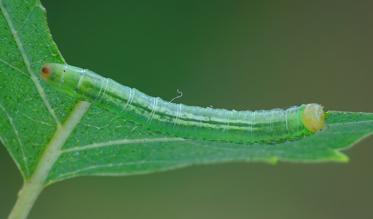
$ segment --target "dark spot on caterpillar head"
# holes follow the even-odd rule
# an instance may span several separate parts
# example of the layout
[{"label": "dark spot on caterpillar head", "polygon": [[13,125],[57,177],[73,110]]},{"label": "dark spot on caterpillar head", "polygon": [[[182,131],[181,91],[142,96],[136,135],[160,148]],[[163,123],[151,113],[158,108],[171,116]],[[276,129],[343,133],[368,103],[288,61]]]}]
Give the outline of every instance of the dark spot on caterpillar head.
[{"label": "dark spot on caterpillar head", "polygon": [[47,65],[46,65],[42,67],[41,72],[41,76],[44,80],[48,80],[52,73],[52,72],[51,68]]}]

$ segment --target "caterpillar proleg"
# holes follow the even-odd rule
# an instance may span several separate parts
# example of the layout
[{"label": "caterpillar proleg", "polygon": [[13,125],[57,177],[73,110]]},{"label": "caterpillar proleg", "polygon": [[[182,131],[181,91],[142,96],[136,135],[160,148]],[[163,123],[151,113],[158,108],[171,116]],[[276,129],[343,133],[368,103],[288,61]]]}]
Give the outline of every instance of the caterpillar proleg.
[{"label": "caterpillar proleg", "polygon": [[205,108],[196,106],[189,106],[165,101],[158,97],[151,97],[135,89],[120,84],[110,79],[101,76],[91,71],[64,64],[49,63],[44,65],[41,71],[41,77],[49,84],[67,93],[80,96],[87,101],[95,101],[99,99],[112,105],[117,106],[118,110],[123,110],[133,122],[153,131],[187,139],[199,139],[240,143],[252,143],[265,142],[270,143],[295,139],[318,132],[325,126],[324,122],[325,114],[321,105],[313,103],[294,106],[287,109],[279,109],[248,111],[237,111],[233,110]]}]

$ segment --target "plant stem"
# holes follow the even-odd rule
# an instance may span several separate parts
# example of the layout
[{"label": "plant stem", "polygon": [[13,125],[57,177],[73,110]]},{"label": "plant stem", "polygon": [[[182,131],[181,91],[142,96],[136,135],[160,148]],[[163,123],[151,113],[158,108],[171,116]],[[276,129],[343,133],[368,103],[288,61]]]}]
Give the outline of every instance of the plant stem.
[{"label": "plant stem", "polygon": [[90,102],[81,101],[76,104],[74,108],[65,121],[61,126],[58,126],[56,131],[47,146],[39,161],[39,162],[34,172],[30,178],[26,180],[23,186],[18,195],[18,199],[9,216],[8,219],[26,219],[33,205],[40,194],[44,188],[46,182],[50,171],[60,155],[61,149],[73,130],[79,123],[81,119],[90,107]]},{"label": "plant stem", "polygon": [[30,211],[34,204],[44,187],[44,183],[30,180],[30,181],[24,183],[24,184],[18,195],[18,198],[8,218],[9,219],[26,219]]}]

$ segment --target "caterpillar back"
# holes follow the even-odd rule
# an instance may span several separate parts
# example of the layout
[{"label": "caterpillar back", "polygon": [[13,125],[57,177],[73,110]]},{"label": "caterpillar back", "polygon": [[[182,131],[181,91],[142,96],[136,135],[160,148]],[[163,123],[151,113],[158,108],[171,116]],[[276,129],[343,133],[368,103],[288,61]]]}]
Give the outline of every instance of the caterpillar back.
[{"label": "caterpillar back", "polygon": [[304,104],[286,109],[259,110],[257,111],[240,111],[221,109],[206,108],[172,103],[165,101],[158,97],[151,97],[135,89],[120,84],[110,79],[101,76],[91,71],[64,64],[51,63],[44,65],[41,71],[41,77],[49,84],[59,89],[72,95],[79,95],[86,100],[91,101],[101,100],[113,105],[118,109],[127,114],[127,118],[133,122],[153,131],[188,139],[200,139],[241,143],[276,142],[296,139],[320,131],[325,125],[325,114],[321,105],[317,104]]}]

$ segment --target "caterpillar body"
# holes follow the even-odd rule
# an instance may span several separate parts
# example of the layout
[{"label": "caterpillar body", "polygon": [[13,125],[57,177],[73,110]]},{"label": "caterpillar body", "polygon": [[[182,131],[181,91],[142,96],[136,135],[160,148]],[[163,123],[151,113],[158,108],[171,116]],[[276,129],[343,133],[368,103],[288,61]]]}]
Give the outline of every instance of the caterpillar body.
[{"label": "caterpillar body", "polygon": [[87,101],[95,101],[99,99],[108,103],[119,107],[123,112],[128,114],[128,119],[153,131],[187,139],[198,139],[233,142],[236,143],[256,143],[260,142],[271,143],[295,139],[312,134],[320,130],[324,127],[324,123],[325,114],[321,105],[317,104],[303,104],[299,106],[294,106],[287,109],[280,109],[249,111],[239,111],[233,110],[205,108],[196,106],[189,106],[182,104],[171,103],[158,97],[151,97],[135,89],[120,84],[110,79],[102,77],[94,72],[65,64],[50,63],[44,65],[41,71],[41,77],[49,84],[66,92],[74,95],[78,94]]}]

